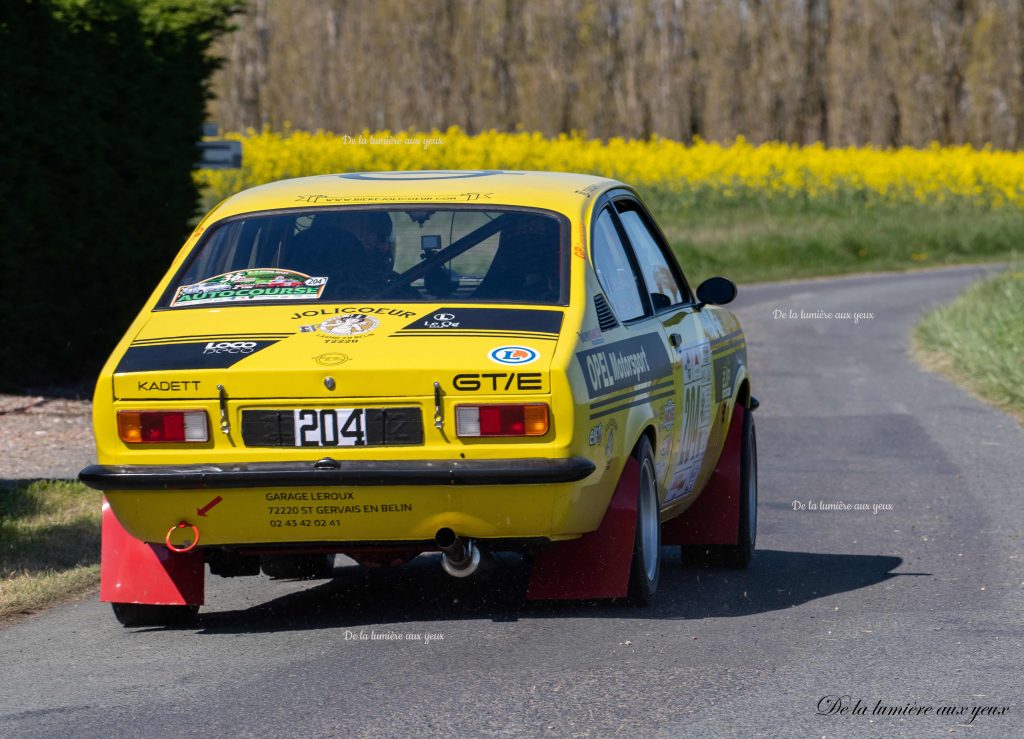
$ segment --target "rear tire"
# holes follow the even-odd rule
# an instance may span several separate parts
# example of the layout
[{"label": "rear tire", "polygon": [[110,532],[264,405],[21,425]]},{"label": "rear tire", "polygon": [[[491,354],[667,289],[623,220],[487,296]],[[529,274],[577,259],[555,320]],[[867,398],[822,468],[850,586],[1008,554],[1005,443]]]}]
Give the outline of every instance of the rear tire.
[{"label": "rear tire", "polygon": [[263,573],[271,578],[280,579],[317,579],[330,577],[333,570],[334,554],[301,554],[299,555],[266,555],[261,557],[260,566]]},{"label": "rear tire", "polygon": [[111,603],[115,617],[124,627],[145,626],[174,626],[188,624],[196,617],[199,609],[198,605],[160,605],[125,603]]},{"label": "rear tire", "polygon": [[637,445],[634,455],[640,465],[640,476],[637,495],[637,518],[628,592],[629,602],[638,605],[650,605],[656,593],[660,575],[660,537],[659,504],[653,454],[650,442],[645,435]]}]

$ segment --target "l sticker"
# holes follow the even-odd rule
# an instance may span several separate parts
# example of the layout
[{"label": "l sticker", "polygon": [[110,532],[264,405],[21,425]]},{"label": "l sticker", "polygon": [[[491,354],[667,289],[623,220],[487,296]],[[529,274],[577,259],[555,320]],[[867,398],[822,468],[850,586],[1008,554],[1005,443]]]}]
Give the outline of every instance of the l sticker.
[{"label": "l sticker", "polygon": [[537,359],[538,353],[534,350],[526,347],[518,346],[504,346],[494,349],[489,353],[489,357],[494,361],[501,364],[512,365],[520,365],[530,363]]}]

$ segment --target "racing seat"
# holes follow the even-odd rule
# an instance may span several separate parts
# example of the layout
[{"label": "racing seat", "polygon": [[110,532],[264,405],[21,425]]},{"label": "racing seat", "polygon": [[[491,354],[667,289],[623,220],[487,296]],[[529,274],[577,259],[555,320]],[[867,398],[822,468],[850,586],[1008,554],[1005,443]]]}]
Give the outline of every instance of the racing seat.
[{"label": "racing seat", "polygon": [[559,299],[561,282],[560,267],[559,229],[557,222],[552,219],[535,216],[522,216],[500,232],[498,247],[490,267],[474,294],[474,299],[505,302],[553,303]]}]

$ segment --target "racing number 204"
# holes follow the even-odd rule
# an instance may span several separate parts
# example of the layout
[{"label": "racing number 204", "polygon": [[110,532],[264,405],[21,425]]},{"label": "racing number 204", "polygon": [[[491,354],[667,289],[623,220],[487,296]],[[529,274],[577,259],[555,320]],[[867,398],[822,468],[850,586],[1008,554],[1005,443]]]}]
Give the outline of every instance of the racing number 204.
[{"label": "racing number 204", "polygon": [[688,460],[699,454],[699,444],[700,440],[699,429],[699,418],[701,401],[699,385],[691,384],[684,388],[684,409],[683,416],[684,420],[682,432],[682,450],[681,459]]},{"label": "racing number 204", "polygon": [[306,409],[295,411],[294,421],[295,427],[295,446],[353,446],[366,444],[362,409]]}]

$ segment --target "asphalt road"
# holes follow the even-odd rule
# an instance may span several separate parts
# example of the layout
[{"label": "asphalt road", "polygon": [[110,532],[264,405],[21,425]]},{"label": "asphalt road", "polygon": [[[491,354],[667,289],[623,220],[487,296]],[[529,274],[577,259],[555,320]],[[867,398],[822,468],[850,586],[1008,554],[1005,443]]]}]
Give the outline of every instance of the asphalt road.
[{"label": "asphalt road", "polygon": [[[756,286],[742,289],[736,306],[750,340],[750,365],[761,408],[757,413],[761,494],[758,552],[750,569],[742,573],[686,566],[666,547],[659,602],[647,610],[600,604],[523,605],[524,570],[517,560],[504,561],[488,582],[460,583],[440,574],[437,562],[422,558],[405,570],[364,574],[342,568],[336,580],[305,582],[208,578],[208,602],[195,626],[185,630],[122,629],[106,606],[89,599],[61,607],[0,631],[0,736],[610,736],[1024,736],[1024,649],[1024,505],[1024,432],[1014,421],[912,363],[907,351],[911,326],[922,311],[949,300],[982,271],[961,269]],[[843,694],[867,707],[867,715],[816,715],[822,697]],[[872,312],[872,319],[776,318],[776,311]],[[890,510],[794,510],[794,502],[891,505]],[[870,715],[877,703],[931,707],[931,713],[900,716]],[[970,716],[971,707],[1009,707],[1008,712]],[[936,715],[942,706],[968,707],[964,716]],[[372,638],[388,634],[421,636],[420,640]]]}]

